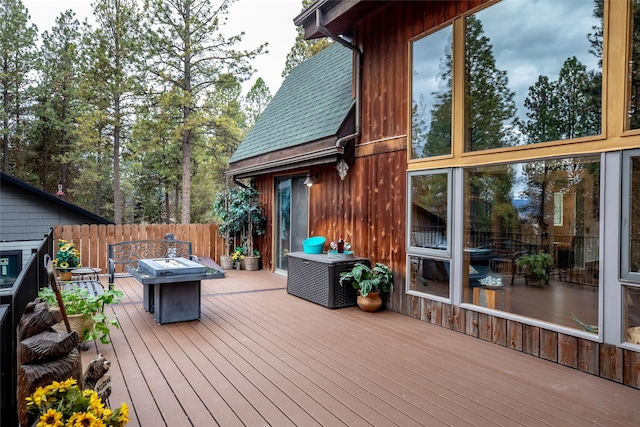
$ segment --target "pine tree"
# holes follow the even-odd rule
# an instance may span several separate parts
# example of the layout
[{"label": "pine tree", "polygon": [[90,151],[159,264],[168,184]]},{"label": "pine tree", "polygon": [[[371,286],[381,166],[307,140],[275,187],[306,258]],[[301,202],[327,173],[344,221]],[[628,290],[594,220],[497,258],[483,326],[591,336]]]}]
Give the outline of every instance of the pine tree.
[{"label": "pine tree", "polygon": [[492,46],[489,39],[484,33],[481,21],[471,15],[466,20],[466,74],[468,78],[465,99],[465,111],[467,131],[466,140],[466,151],[473,151],[512,146],[517,144],[516,136],[510,131],[517,127],[516,107],[514,100],[514,92],[509,91],[507,71],[497,69]]},{"label": "pine tree", "polygon": [[220,74],[232,73],[241,79],[248,77],[252,71],[248,61],[264,51],[264,45],[248,51],[237,51],[232,48],[242,39],[242,34],[224,39],[219,30],[224,21],[230,2],[225,0],[214,8],[210,0],[174,0],[170,2],[159,0],[146,0],[145,10],[149,20],[145,24],[145,39],[147,50],[147,70],[154,81],[154,87],[173,94],[173,101],[181,112],[181,117],[174,121],[174,128],[182,149],[182,180],[181,184],[182,198],[181,223],[190,223],[191,185],[191,150],[195,137],[204,132],[203,128],[207,122],[207,114],[201,108],[204,99],[218,80]]},{"label": "pine tree", "polygon": [[79,63],[82,62],[80,25],[73,12],[69,10],[60,15],[51,31],[44,31],[38,68],[40,77],[36,91],[36,102],[34,106],[34,120],[31,140],[34,145],[34,151],[39,157],[35,161],[42,186],[47,192],[53,192],[58,183],[62,185],[68,200],[73,200],[72,179],[78,175],[76,159],[84,154],[76,145],[77,139],[75,129],[79,106]]},{"label": "pine tree", "polygon": [[[113,164],[112,176],[113,188],[113,217],[116,224],[121,224],[124,205],[121,190],[121,157],[128,138],[131,132],[130,128],[132,120],[134,96],[138,89],[139,76],[135,74],[141,56],[141,48],[137,31],[140,19],[136,0],[97,0],[94,4],[94,14],[98,27],[88,34],[87,42],[91,56],[84,73],[85,81],[83,93],[86,107],[83,112],[82,123],[91,124],[92,128],[78,135],[88,151],[102,154],[101,158],[96,158],[96,165]],[[105,177],[101,170],[96,176],[95,191],[97,208],[101,205],[101,188],[100,177]],[[112,147],[112,154],[110,158],[104,156],[108,146]]]},{"label": "pine tree", "polygon": [[[302,26],[298,26],[296,40],[291,50],[287,55],[284,69],[281,75],[284,79],[289,75],[292,69],[305,60],[316,54],[332,44],[333,42],[327,38],[323,38],[312,40],[305,40],[304,35],[304,29]],[[314,0],[302,0],[302,10],[304,10],[312,4]]]},{"label": "pine tree", "polygon": [[9,172],[12,167],[24,166],[25,162],[23,137],[25,126],[24,120],[29,101],[29,84],[28,73],[35,67],[36,51],[37,28],[33,25],[28,25],[29,17],[28,12],[20,0],[0,0],[0,18],[2,22],[0,29],[0,90],[2,94],[3,114],[2,125],[2,171]]},{"label": "pine tree", "polygon": [[247,110],[249,127],[253,126],[272,98],[268,87],[262,78],[258,78],[246,96],[245,109]]}]

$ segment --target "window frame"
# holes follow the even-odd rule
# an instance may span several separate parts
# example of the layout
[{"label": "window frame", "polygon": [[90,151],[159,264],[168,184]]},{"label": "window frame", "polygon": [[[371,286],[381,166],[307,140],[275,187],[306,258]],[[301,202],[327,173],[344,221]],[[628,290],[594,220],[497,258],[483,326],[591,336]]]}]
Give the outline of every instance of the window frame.
[{"label": "window frame", "polygon": [[640,158],[640,149],[627,150],[622,153],[621,200],[621,227],[620,234],[621,238],[620,247],[620,262],[619,275],[620,279],[640,285],[640,272],[634,272],[630,271],[630,245],[631,209],[632,209],[630,197],[631,191],[631,163],[634,158]]},{"label": "window frame", "polygon": [[[407,205],[409,208],[407,209],[406,232],[406,251],[407,255],[424,256],[429,256],[443,260],[445,259],[450,260],[451,256],[452,228],[452,219],[453,211],[452,207],[453,199],[453,187],[452,168],[444,168],[442,169],[437,169],[414,171],[407,172]],[[418,176],[424,176],[427,175],[446,175],[447,179],[447,213],[446,236],[447,247],[445,250],[439,249],[427,248],[411,245],[412,211],[413,201],[411,192],[412,188],[412,178]]]}]

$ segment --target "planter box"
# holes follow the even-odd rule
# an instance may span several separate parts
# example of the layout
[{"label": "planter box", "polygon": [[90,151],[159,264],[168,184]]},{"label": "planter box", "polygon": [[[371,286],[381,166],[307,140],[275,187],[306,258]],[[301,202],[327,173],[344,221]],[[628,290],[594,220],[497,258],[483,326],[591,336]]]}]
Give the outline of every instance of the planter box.
[{"label": "planter box", "polygon": [[473,303],[480,306],[505,311],[510,311],[511,307],[510,301],[511,299],[510,293],[511,289],[503,287],[492,288],[488,287],[473,287]]}]

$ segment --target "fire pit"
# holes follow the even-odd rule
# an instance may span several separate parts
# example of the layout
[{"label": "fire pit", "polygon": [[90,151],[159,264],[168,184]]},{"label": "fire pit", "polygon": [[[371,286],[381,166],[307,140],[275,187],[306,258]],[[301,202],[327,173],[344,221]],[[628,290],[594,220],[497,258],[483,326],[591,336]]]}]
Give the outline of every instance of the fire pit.
[{"label": "fire pit", "polygon": [[182,275],[189,274],[204,274],[206,270],[205,266],[185,258],[161,258],[157,259],[143,259],[139,261],[139,268],[143,270],[153,277]]},{"label": "fire pit", "polygon": [[185,258],[172,258],[140,259],[137,267],[127,265],[127,271],[143,285],[143,305],[146,311],[154,314],[155,319],[159,324],[195,320],[199,319],[201,314],[201,280],[221,277],[219,272],[211,268]]}]

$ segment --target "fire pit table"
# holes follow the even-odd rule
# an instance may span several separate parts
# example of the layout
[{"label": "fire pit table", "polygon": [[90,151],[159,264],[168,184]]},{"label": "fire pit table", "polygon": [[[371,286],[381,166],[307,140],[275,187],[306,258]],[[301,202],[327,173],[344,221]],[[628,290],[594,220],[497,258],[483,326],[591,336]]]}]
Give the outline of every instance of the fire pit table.
[{"label": "fire pit table", "polygon": [[153,313],[156,321],[160,324],[194,320],[200,319],[201,311],[201,280],[224,277],[224,273],[185,258],[174,258],[140,259],[137,267],[132,265],[126,267],[128,272],[143,285],[143,305],[146,311]]}]

